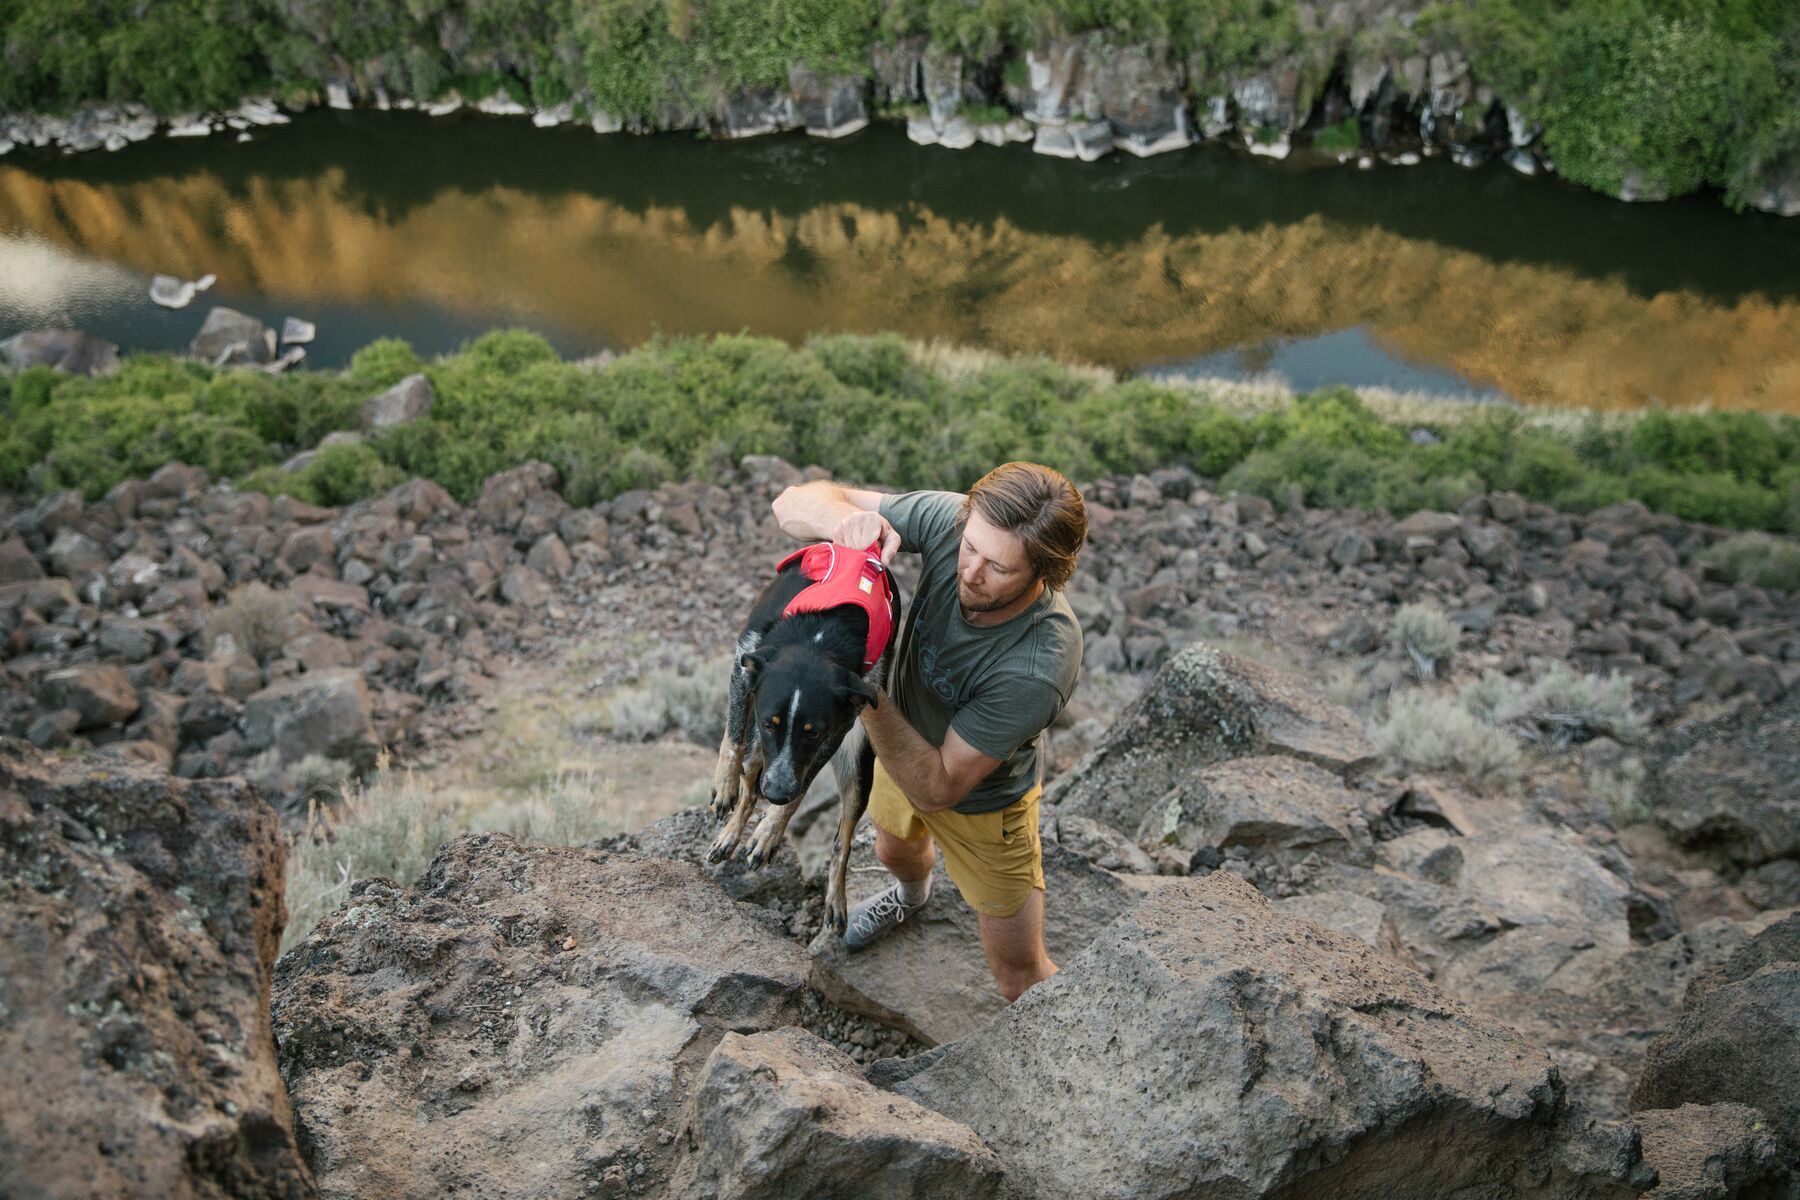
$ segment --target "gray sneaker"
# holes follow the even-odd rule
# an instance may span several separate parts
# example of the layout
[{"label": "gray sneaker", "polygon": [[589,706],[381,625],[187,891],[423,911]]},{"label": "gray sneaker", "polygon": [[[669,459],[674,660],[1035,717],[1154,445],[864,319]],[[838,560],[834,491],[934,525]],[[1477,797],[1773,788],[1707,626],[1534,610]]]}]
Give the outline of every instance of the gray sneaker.
[{"label": "gray sneaker", "polygon": [[922,909],[928,900],[908,907],[901,899],[899,883],[854,906],[848,914],[843,940],[851,950],[859,950],[873,943],[912,914]]}]

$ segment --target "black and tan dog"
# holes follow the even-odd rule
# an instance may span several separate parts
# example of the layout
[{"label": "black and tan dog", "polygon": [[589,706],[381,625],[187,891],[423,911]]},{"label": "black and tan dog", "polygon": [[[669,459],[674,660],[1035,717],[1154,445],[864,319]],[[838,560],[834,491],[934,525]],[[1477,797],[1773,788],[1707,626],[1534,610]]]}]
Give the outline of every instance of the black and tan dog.
[{"label": "black and tan dog", "polygon": [[[745,857],[753,867],[766,863],[778,849],[794,811],[819,772],[830,762],[836,772],[840,800],[836,844],[827,884],[826,917],[832,930],[842,931],[847,917],[845,886],[853,831],[867,805],[875,758],[856,718],[863,704],[874,704],[887,678],[898,630],[899,592],[876,557],[865,552],[822,544],[786,558],[758,597],[736,644],[724,736],[711,790],[712,812],[726,822],[709,849],[709,861],[726,861],[741,844],[758,798],[770,803],[749,843]],[[868,601],[836,603],[819,611],[795,611],[797,605],[820,602],[821,575],[826,571],[854,598],[859,582]],[[846,594],[841,586],[824,603]]]}]

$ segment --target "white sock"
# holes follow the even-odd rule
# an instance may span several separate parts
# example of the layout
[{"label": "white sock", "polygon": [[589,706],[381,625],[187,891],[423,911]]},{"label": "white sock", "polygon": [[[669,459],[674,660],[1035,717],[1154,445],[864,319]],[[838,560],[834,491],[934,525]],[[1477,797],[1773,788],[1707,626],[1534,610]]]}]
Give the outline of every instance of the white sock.
[{"label": "white sock", "polygon": [[909,907],[915,907],[924,903],[928,900],[931,888],[931,876],[928,875],[922,879],[897,881],[901,901]]}]

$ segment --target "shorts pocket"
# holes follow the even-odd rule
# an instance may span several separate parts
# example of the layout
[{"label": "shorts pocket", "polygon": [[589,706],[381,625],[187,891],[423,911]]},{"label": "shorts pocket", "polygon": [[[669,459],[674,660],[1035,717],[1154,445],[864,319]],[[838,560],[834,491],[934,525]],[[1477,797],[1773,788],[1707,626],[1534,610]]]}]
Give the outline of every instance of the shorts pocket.
[{"label": "shorts pocket", "polygon": [[1011,846],[1028,834],[1027,823],[1032,814],[1031,806],[1018,803],[999,811],[1000,840],[1003,844]]}]

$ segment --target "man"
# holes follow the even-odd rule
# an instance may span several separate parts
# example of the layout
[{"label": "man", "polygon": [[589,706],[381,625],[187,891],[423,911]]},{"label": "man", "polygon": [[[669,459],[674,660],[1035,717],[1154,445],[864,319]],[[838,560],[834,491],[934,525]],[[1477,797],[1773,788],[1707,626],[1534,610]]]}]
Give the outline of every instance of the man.
[{"label": "man", "polygon": [[1062,593],[1086,536],[1085,508],[1078,492],[1060,473],[1036,464],[1013,461],[983,476],[966,494],[924,491],[890,495],[819,481],[786,489],[772,506],[781,528],[793,537],[866,547],[879,541],[884,562],[899,548],[922,555],[922,572],[903,624],[888,696],[861,714],[877,759],[868,812],[877,830],[876,853],[896,883],[851,910],[844,939],[854,950],[868,945],[927,902],[937,847],[943,848],[948,875],[978,916],[983,949],[999,990],[1010,1001],[1057,970],[1043,943],[1044,889],[1037,814],[1045,766],[1044,731],[1066,705],[1078,679],[1082,642],[1078,621]]}]

